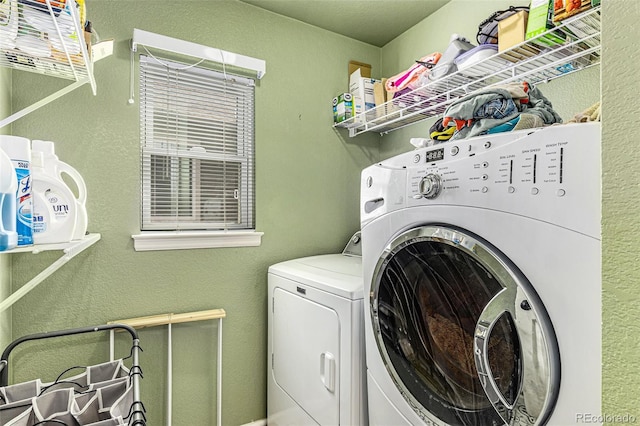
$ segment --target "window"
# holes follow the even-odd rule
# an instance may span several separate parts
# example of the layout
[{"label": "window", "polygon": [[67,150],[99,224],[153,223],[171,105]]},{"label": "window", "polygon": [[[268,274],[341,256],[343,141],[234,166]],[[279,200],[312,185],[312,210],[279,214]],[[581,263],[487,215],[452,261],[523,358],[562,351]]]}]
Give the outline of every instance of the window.
[{"label": "window", "polygon": [[241,231],[254,231],[254,80],[149,56],[140,55],[140,103],[142,200],[141,205],[142,231],[179,231],[184,235],[204,235],[212,231]]}]

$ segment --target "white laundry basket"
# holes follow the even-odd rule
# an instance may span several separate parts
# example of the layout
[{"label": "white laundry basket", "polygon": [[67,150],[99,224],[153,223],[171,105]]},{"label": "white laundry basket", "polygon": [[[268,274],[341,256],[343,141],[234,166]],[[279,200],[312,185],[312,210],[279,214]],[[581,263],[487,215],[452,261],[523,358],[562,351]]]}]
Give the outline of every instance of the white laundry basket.
[{"label": "white laundry basket", "polygon": [[[141,374],[139,363],[139,341],[136,330],[125,324],[111,324],[28,335],[13,341],[4,351],[0,359],[0,426],[33,426],[43,424],[54,424],[72,426],[146,425],[145,409],[140,399],[139,385]],[[9,355],[14,348],[24,342],[101,331],[110,331],[117,329],[128,331],[132,338],[131,357],[131,367],[125,367],[125,358],[84,367],[72,367],[62,372],[53,382],[45,383],[39,379],[8,385]]]}]

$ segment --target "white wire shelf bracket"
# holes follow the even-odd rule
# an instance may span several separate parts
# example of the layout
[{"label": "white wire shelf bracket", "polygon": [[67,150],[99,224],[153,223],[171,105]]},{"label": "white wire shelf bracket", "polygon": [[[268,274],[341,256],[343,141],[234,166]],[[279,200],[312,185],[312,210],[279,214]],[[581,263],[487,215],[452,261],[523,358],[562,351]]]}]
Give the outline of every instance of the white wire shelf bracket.
[{"label": "white wire shelf bracket", "polygon": [[83,85],[90,84],[94,96],[96,92],[96,84],[93,72],[93,63],[90,56],[90,49],[85,42],[83,26],[74,0],[67,0],[64,7],[58,2],[50,0],[5,0],[0,3],[0,21],[3,25],[0,29],[0,67],[40,74],[75,82],[68,86],[51,94],[42,100],[0,121],[0,129],[31,112]]},{"label": "white wire shelf bracket", "polygon": [[377,132],[384,134],[442,114],[455,100],[482,89],[492,86],[525,80],[534,85],[548,82],[552,80],[599,64],[601,47],[600,6],[565,20],[552,29],[466,68],[457,71],[397,97],[392,100],[342,122],[334,124],[335,128],[348,128],[350,138],[365,132]]},{"label": "white wire shelf bracket", "polygon": [[62,256],[25,284],[6,298],[0,302],[0,313],[7,309],[68,262],[77,255],[100,240],[101,235],[95,233],[86,235],[83,239],[72,241],[68,243],[50,244],[37,245],[21,247],[6,251],[0,252],[0,255],[6,254],[25,253],[29,253],[38,254],[45,251],[62,250],[63,252]]}]

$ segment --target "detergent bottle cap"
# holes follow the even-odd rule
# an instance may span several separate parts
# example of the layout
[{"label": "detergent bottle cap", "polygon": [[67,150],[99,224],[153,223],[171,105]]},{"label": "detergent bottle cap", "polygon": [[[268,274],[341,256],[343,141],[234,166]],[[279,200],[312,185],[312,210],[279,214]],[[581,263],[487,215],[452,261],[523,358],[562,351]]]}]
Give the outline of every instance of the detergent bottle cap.
[{"label": "detergent bottle cap", "polygon": [[32,151],[37,151],[41,152],[46,156],[55,156],[55,147],[54,142],[50,141],[38,140],[32,140]]}]

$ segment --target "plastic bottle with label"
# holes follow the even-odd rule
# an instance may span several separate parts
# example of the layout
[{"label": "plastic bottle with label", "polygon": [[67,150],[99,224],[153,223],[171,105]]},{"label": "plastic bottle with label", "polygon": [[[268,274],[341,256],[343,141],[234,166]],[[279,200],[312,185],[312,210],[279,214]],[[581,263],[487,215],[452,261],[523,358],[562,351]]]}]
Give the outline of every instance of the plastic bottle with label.
[{"label": "plastic bottle with label", "polygon": [[44,166],[42,151],[32,151],[33,213],[33,236],[35,244],[65,243],[71,241],[74,237],[77,214],[74,194],[64,182],[56,176],[48,173]]},{"label": "plastic bottle with label", "polygon": [[33,244],[32,221],[32,193],[30,162],[31,162],[31,144],[29,139],[23,137],[6,135],[0,135],[0,147],[10,158],[17,177],[18,185],[16,196],[16,213],[17,217],[16,228],[18,235],[18,246],[24,246]]},{"label": "plastic bottle with label", "polygon": [[32,140],[32,152],[41,152],[43,157],[43,166],[47,173],[65,183],[67,182],[64,178],[66,175],[75,186],[77,191],[75,191],[67,184],[73,194],[75,192],[73,199],[75,205],[76,215],[75,231],[72,239],[75,240],[83,238],[87,232],[88,224],[88,217],[86,207],[87,190],[86,185],[82,177],[78,171],[67,163],[60,161],[55,152],[54,142],[50,141],[36,140]]},{"label": "plastic bottle with label", "polygon": [[17,247],[18,236],[16,230],[16,205],[17,177],[10,158],[0,148],[0,252]]}]

